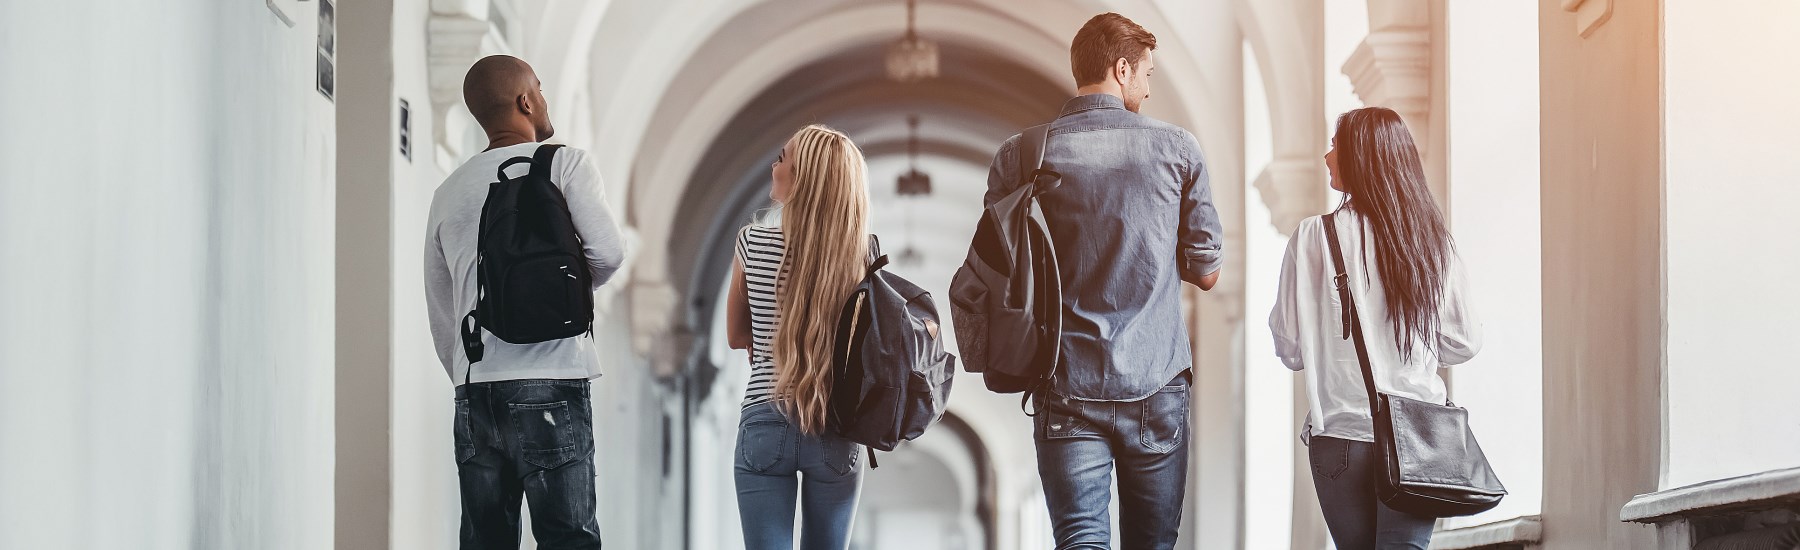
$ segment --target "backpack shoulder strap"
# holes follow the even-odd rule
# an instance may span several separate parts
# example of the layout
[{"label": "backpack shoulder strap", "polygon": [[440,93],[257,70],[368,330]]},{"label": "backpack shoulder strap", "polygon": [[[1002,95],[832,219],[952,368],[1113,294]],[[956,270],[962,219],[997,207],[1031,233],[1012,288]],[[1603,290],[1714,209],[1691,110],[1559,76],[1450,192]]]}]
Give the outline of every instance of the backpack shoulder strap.
[{"label": "backpack shoulder strap", "polygon": [[532,159],[529,177],[540,178],[546,182],[553,183],[550,177],[555,153],[565,146],[560,144],[546,144],[539,145]]},{"label": "backpack shoulder strap", "polygon": [[873,234],[869,234],[869,245],[870,245],[868,257],[869,263],[866,269],[865,275],[872,274],[886,266],[890,261],[887,255],[882,252],[878,237]]},{"label": "backpack shoulder strap", "polygon": [[1019,144],[1019,175],[1018,179],[1021,185],[1028,184],[1034,181],[1037,171],[1042,169],[1045,148],[1052,123],[1046,123],[1028,128],[1021,133]]}]

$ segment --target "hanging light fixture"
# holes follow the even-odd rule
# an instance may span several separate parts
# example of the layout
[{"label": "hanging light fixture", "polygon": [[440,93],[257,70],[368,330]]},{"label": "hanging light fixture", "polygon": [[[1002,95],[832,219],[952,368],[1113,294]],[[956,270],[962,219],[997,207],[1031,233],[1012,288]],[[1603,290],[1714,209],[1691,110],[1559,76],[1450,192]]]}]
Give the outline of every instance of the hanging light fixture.
[{"label": "hanging light fixture", "polygon": [[888,49],[886,63],[887,74],[890,79],[905,83],[910,83],[938,76],[939,59],[937,43],[919,37],[915,29],[915,0],[907,0],[907,25],[905,35],[899,40],[890,45]]},{"label": "hanging light fixture", "polygon": [[[896,195],[902,197],[928,197],[931,192],[931,179],[929,175],[918,170],[919,142],[918,130],[919,124],[919,116],[914,114],[907,117],[909,129],[908,148],[909,170],[899,175],[896,184]],[[914,245],[913,223],[914,209],[919,201],[915,200],[907,200],[905,218],[906,244],[896,256],[896,264],[910,266],[920,265],[923,261],[922,255]]]},{"label": "hanging light fixture", "polygon": [[[907,204],[905,218],[906,245],[900,250],[895,259],[895,264],[912,267],[921,265],[923,261],[922,255],[914,245],[916,240],[913,229],[913,211],[915,204]],[[917,201],[906,201],[912,203]]]},{"label": "hanging light fixture", "polygon": [[909,134],[908,144],[909,170],[898,177],[896,192],[898,196],[928,196],[931,192],[931,179],[929,175],[918,170],[919,139],[918,134],[919,118],[917,114],[908,116]]}]

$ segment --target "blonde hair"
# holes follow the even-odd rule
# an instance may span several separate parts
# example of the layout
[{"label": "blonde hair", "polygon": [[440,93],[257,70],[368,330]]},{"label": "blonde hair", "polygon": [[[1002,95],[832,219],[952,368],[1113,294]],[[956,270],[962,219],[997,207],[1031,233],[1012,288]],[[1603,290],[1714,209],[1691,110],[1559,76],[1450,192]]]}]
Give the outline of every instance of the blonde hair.
[{"label": "blonde hair", "polygon": [[782,267],[788,278],[778,285],[777,310],[780,319],[774,338],[775,394],[803,433],[816,435],[824,430],[832,382],[832,357],[837,321],[844,303],[864,275],[867,265],[868,245],[867,228],[868,208],[867,167],[861,151],[845,134],[818,124],[800,129],[792,139],[792,184],[782,212],[781,226],[786,249]]}]

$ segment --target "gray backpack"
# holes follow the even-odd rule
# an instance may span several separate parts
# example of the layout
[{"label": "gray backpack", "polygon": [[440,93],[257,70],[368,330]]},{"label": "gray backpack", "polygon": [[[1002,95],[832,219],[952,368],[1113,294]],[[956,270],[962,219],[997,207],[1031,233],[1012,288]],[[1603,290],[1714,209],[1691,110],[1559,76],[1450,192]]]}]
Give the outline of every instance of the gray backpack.
[{"label": "gray backpack", "polygon": [[938,313],[930,293],[901,277],[883,270],[889,259],[880,253],[879,242],[871,237],[871,249],[875,258],[862,281],[846,301],[837,327],[833,361],[833,383],[827,417],[836,434],[870,448],[871,467],[875,466],[873,450],[891,451],[902,441],[917,438],[945,412],[957,358],[946,351],[941,339]]},{"label": "gray backpack", "polygon": [[1045,123],[1022,132],[1019,143],[1020,178],[1010,192],[985,208],[963,265],[956,272],[950,285],[951,311],[966,370],[982,373],[987,388],[998,393],[1022,393],[1022,409],[1035,392],[1047,386],[1056,375],[1062,330],[1062,293],[1058,262],[1038,197],[1059,187],[1061,175],[1044,167],[1044,156],[1050,125]]}]

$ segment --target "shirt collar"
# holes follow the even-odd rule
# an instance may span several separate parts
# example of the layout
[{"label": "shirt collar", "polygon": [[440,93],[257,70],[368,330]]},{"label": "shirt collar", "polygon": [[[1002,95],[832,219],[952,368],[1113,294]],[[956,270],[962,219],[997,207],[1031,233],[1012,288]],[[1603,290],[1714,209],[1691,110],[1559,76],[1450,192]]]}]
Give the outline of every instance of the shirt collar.
[{"label": "shirt collar", "polygon": [[1124,109],[1125,105],[1120,97],[1104,93],[1094,93],[1075,97],[1067,101],[1061,110],[1061,117],[1084,111],[1100,109]]}]

